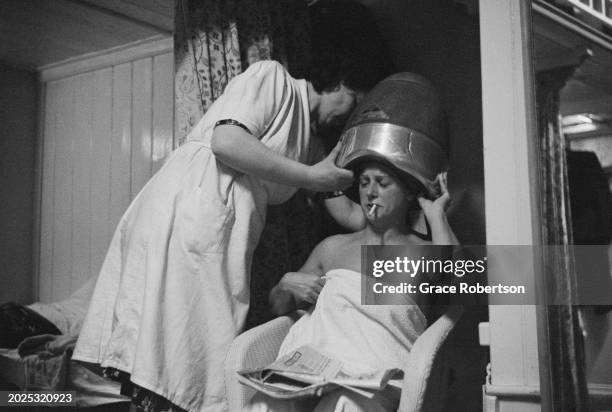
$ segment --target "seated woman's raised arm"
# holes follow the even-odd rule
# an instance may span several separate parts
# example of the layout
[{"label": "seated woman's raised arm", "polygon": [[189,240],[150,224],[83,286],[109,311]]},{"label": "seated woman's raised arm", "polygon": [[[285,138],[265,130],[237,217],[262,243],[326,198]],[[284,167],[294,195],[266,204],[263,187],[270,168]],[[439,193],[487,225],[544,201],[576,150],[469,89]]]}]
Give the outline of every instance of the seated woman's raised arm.
[{"label": "seated woman's raised arm", "polygon": [[435,183],[439,188],[440,192],[440,196],[433,201],[425,198],[422,196],[418,197],[418,201],[421,208],[431,227],[432,243],[436,245],[458,245],[459,242],[448,222],[446,212],[451,201],[447,183],[447,173],[444,172],[437,175]]}]

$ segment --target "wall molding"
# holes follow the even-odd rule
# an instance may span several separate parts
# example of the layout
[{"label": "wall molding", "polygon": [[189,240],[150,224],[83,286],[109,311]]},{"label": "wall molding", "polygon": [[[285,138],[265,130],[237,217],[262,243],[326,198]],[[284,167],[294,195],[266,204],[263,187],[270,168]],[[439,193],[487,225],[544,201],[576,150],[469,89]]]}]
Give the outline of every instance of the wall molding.
[{"label": "wall molding", "polygon": [[612,384],[594,383],[589,383],[588,386],[589,393],[589,397],[594,407],[599,408],[612,408]]},{"label": "wall molding", "polygon": [[517,398],[521,398],[540,399],[540,387],[535,385],[526,385],[522,386],[516,385],[493,385],[489,384],[485,386],[485,394],[488,396],[500,397]]},{"label": "wall molding", "polygon": [[[490,401],[495,400],[495,403],[502,399],[512,399],[515,401],[525,401],[529,403],[535,402],[539,402],[541,396],[539,386],[531,385],[522,386],[496,385],[487,384],[483,386],[483,396]],[[612,407],[612,385],[599,383],[588,383],[589,398],[594,406],[607,408]]]},{"label": "wall molding", "polygon": [[47,65],[42,66],[37,69],[39,82],[43,83],[68,77],[102,68],[169,52],[173,50],[174,44],[172,36],[159,35],[145,39],[101,51],[86,54]]}]

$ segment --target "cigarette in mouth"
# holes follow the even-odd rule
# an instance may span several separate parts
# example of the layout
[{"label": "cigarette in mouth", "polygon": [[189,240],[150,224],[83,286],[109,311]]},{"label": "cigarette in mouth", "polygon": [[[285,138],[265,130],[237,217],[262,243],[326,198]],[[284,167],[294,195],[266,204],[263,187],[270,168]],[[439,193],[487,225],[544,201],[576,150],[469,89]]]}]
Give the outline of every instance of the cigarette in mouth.
[{"label": "cigarette in mouth", "polygon": [[368,212],[368,215],[371,216],[373,215],[376,209],[379,205],[375,204],[373,204],[370,208]]}]

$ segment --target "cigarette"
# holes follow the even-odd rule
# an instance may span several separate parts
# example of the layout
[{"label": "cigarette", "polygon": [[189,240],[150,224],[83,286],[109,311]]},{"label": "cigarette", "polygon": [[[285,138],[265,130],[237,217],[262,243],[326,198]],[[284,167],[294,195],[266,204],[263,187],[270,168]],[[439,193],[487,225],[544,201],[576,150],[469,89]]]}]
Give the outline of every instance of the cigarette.
[{"label": "cigarette", "polygon": [[376,204],[373,204],[370,209],[368,213],[369,216],[372,216],[374,214],[376,207],[380,206]]}]

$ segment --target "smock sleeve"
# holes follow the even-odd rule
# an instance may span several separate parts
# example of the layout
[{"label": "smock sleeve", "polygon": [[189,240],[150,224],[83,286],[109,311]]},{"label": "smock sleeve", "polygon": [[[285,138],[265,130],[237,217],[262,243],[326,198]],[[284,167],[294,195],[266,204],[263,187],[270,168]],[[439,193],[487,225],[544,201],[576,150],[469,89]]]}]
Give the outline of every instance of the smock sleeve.
[{"label": "smock sleeve", "polygon": [[222,96],[222,104],[217,118],[222,123],[227,120],[237,122],[247,128],[249,132],[258,138],[262,136],[277,114],[282,106],[282,101],[286,98],[288,86],[288,74],[281,64],[275,61],[261,61],[251,65],[247,70],[233,79],[227,86]]}]

